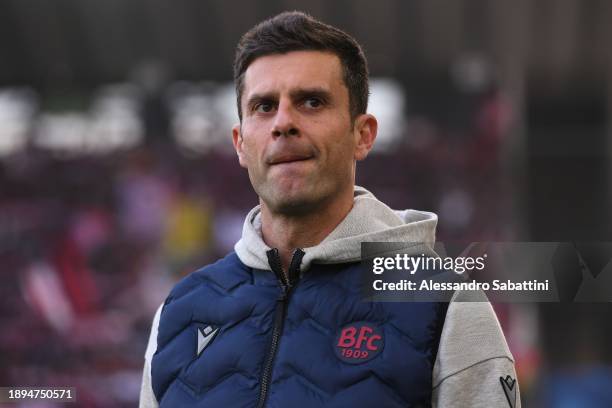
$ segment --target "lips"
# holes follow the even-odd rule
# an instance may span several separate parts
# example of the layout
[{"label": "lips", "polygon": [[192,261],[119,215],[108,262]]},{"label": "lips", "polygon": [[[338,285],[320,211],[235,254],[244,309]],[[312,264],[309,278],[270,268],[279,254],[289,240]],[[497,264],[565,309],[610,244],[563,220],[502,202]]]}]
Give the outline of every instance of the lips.
[{"label": "lips", "polygon": [[274,165],[288,163],[303,161],[311,159],[312,157],[311,155],[299,154],[283,154],[276,156],[272,157],[268,162],[269,165]]}]

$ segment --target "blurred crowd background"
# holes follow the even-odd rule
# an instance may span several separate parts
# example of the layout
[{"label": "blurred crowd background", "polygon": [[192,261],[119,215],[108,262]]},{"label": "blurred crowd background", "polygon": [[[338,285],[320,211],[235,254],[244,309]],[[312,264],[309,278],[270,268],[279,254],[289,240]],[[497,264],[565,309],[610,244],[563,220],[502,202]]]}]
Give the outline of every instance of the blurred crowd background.
[{"label": "blurred crowd background", "polygon": [[[257,202],[245,171],[239,167],[231,145],[231,127],[237,120],[231,69],[234,47],[242,33],[261,20],[284,10],[300,9],[348,31],[363,44],[370,63],[372,90],[370,109],[381,122],[377,147],[368,159],[358,165],[358,182],[394,208],[415,208],[439,213],[439,241],[612,241],[610,157],[612,98],[612,3],[601,0],[510,1],[462,0],[379,1],[261,0],[251,2],[135,0],[7,0],[0,3],[0,293],[0,386],[76,386],[81,407],[125,407],[137,404],[145,347],[153,314],[177,279],[230,251],[240,235],[244,216]],[[495,304],[514,357],[526,407],[612,407],[612,307],[594,304]],[[23,403],[22,407],[46,407],[54,404]]]}]

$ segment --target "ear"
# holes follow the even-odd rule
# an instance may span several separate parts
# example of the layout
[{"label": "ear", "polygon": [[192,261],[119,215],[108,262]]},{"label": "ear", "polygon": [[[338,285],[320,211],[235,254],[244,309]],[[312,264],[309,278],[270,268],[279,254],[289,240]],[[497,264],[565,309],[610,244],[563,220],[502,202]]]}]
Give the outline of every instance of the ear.
[{"label": "ear", "polygon": [[245,155],[243,149],[243,138],[241,132],[241,124],[235,124],[232,129],[232,139],[234,147],[238,156],[239,163],[241,167],[247,168]]},{"label": "ear", "polygon": [[354,157],[357,161],[365,159],[372,148],[377,135],[378,124],[376,118],[370,114],[361,114],[355,119],[354,133],[356,140],[356,145]]}]

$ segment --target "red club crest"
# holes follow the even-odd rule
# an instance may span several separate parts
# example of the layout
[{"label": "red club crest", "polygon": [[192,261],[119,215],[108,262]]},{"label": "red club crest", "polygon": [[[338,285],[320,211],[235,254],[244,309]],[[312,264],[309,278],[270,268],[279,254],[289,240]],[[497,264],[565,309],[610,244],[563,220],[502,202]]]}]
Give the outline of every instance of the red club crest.
[{"label": "red club crest", "polygon": [[357,322],[344,326],[340,331],[336,338],[334,347],[337,357],[343,361],[352,364],[359,364],[370,360],[380,354],[384,346],[384,341],[383,330],[375,325],[367,322]]}]

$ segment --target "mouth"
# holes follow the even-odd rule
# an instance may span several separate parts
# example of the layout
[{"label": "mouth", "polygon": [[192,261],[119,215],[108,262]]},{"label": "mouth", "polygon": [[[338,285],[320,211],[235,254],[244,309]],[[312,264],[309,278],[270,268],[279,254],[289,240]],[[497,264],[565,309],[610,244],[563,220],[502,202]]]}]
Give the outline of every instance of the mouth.
[{"label": "mouth", "polygon": [[274,158],[267,163],[271,166],[272,166],[284,164],[288,164],[306,161],[312,159],[313,157],[314,156],[294,155],[283,155]]}]

